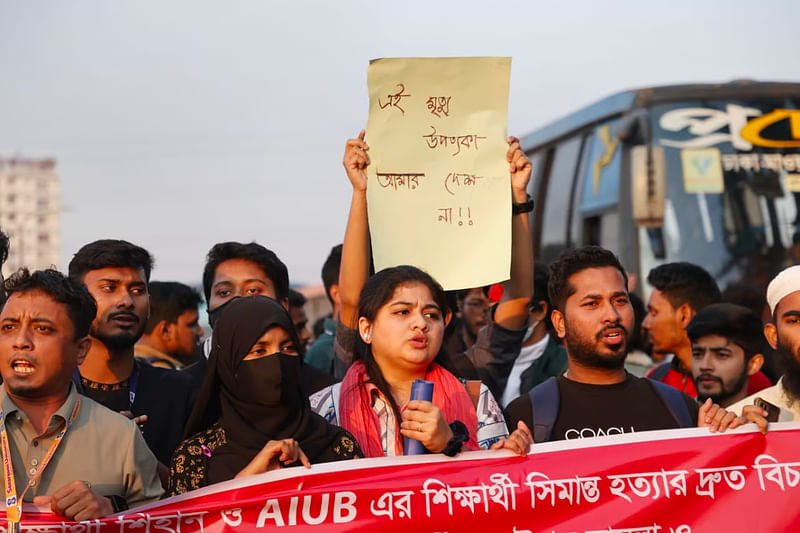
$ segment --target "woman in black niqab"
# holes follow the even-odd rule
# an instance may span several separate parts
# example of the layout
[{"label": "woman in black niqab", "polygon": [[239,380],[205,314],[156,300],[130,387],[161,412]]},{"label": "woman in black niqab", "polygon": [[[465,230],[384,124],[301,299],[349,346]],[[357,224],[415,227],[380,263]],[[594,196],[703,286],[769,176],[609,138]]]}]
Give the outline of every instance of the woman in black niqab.
[{"label": "woman in black niqab", "polygon": [[261,296],[234,299],[226,305],[214,328],[212,347],[204,380],[185,430],[185,440],[174,454],[171,467],[169,494],[177,494],[202,486],[231,479],[241,472],[270,441],[294,439],[312,464],[359,457],[361,452],[351,435],[339,427],[330,425],[320,416],[312,412],[307,398],[300,390],[299,383],[302,361],[298,340],[291,319],[285,309],[277,301]]}]

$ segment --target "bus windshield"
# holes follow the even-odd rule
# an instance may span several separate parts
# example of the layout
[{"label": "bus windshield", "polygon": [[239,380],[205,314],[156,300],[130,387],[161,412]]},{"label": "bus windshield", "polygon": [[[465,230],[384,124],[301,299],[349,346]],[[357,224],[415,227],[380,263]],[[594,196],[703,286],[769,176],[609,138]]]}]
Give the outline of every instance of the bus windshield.
[{"label": "bus windshield", "polygon": [[667,179],[667,198],[664,222],[661,228],[640,230],[641,258],[643,271],[662,262],[687,261],[702,265],[715,277],[722,288],[731,283],[743,281],[763,288],[778,271],[800,261],[800,224],[798,204],[800,197],[800,113],[797,100],[777,99],[753,101],[719,100],[684,101],[653,105],[650,110],[654,145],[664,147]]}]

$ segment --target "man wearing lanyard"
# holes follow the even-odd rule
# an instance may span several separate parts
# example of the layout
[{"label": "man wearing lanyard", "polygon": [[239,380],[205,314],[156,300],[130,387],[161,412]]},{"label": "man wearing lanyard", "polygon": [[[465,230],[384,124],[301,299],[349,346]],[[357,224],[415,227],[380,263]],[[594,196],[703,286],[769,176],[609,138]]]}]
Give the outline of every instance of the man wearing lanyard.
[{"label": "man wearing lanyard", "polygon": [[52,511],[71,520],[89,520],[157,500],[162,492],[156,469],[156,460],[133,422],[78,394],[72,382],[73,368],[84,359],[91,342],[87,334],[96,310],[94,302],[84,287],[54,270],[39,271],[31,274],[26,270],[21,270],[5,282],[8,299],[0,314],[0,371],[4,382],[1,390],[0,437],[2,456],[4,496],[10,531],[19,531],[23,501],[50,507]]},{"label": "man wearing lanyard", "polygon": [[167,468],[172,454],[181,441],[183,428],[190,413],[196,390],[191,375],[181,372],[135,363],[134,346],[142,334],[149,314],[148,284],[153,261],[149,253],[142,248],[122,240],[100,240],[85,245],[75,254],[69,265],[69,277],[85,284],[97,303],[97,314],[90,330],[91,346],[85,359],[74,376],[79,392],[112,409],[133,418],[140,425],[146,442],[161,464],[159,469],[166,487]]}]

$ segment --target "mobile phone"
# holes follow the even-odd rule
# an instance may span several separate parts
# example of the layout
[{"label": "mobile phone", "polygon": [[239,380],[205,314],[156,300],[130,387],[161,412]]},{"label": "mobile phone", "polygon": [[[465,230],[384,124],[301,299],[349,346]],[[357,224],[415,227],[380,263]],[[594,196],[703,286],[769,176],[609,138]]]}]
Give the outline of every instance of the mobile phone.
[{"label": "mobile phone", "polygon": [[780,411],[779,407],[757,396],[754,401],[754,405],[766,411],[767,413],[767,422],[777,422],[779,418]]}]

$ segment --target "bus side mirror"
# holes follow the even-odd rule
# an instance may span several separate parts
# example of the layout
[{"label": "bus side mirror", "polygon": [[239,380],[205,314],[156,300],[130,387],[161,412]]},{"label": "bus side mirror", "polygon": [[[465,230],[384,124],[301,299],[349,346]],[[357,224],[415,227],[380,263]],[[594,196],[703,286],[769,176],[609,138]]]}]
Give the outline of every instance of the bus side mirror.
[{"label": "bus side mirror", "polygon": [[650,227],[662,227],[664,218],[666,194],[666,179],[665,158],[663,146],[643,145],[632,146],[630,151],[631,173],[631,198],[633,219],[637,226]]}]

